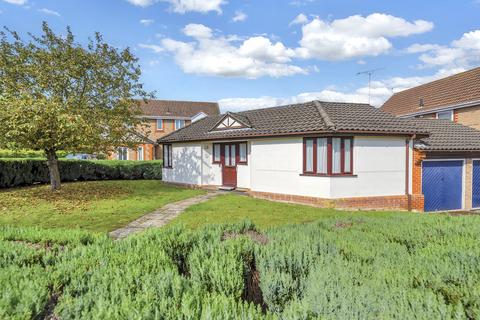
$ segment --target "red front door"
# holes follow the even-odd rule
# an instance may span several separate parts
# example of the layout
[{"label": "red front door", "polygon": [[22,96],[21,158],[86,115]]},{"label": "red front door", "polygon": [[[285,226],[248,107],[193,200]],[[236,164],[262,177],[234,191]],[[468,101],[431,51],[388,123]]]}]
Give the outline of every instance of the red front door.
[{"label": "red front door", "polygon": [[237,144],[222,144],[222,158],[221,156],[222,162],[222,180],[223,186],[233,187],[237,186],[237,148]]}]

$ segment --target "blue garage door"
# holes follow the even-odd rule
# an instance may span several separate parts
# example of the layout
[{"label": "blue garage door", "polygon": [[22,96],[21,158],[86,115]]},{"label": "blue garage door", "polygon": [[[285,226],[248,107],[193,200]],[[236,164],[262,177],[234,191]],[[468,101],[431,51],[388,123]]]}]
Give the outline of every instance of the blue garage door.
[{"label": "blue garage door", "polygon": [[463,161],[424,161],[422,165],[422,190],[425,198],[424,211],[454,210],[462,208]]},{"label": "blue garage door", "polygon": [[472,207],[475,208],[480,208],[480,162],[479,160],[475,160],[474,162],[473,160],[473,169],[472,190]]}]

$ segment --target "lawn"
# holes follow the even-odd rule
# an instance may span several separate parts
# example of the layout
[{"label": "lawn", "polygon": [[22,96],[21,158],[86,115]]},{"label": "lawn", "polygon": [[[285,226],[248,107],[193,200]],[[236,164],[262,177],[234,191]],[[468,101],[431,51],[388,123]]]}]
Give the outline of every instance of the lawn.
[{"label": "lawn", "polygon": [[0,195],[0,225],[25,226],[37,226],[47,228],[78,228],[96,232],[107,232],[123,226],[141,216],[163,206],[168,203],[177,201],[198,195],[206,191],[186,189],[164,184],[157,180],[123,180],[121,181],[101,181],[65,183],[60,191],[52,193],[47,185],[1,190]]},{"label": "lawn", "polygon": [[342,211],[333,209],[312,207],[308,206],[262,200],[240,195],[231,194],[218,197],[206,202],[188,208],[171,224],[183,224],[190,228],[198,228],[209,224],[230,223],[235,223],[240,222],[245,219],[252,221],[256,226],[262,229],[289,224],[301,224],[313,222],[319,219],[333,217],[337,217],[341,218],[362,215],[360,216],[389,217],[396,214],[411,216],[416,214],[403,212],[359,211]]}]

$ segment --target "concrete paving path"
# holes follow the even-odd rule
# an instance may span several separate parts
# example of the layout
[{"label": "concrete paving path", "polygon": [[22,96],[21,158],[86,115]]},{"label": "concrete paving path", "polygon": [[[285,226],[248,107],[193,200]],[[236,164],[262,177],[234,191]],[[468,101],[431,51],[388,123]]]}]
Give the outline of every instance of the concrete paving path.
[{"label": "concrete paving path", "polygon": [[201,203],[213,198],[222,193],[221,191],[216,191],[214,192],[209,192],[203,195],[168,204],[151,213],[145,215],[123,227],[109,233],[109,236],[114,239],[121,239],[131,234],[139,232],[151,227],[161,227],[163,226],[176,217],[187,208],[193,205]]}]

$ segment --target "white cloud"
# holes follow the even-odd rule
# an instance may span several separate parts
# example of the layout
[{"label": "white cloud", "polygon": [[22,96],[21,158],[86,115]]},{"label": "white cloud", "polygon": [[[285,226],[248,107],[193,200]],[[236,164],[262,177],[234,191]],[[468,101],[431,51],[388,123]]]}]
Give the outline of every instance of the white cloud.
[{"label": "white cloud", "polygon": [[363,56],[376,56],[387,52],[391,49],[392,43],[387,38],[410,36],[408,35],[423,33],[429,31],[433,28],[433,23],[423,20],[418,20],[410,22],[402,18],[380,13],[374,13],[365,17],[358,15],[349,16],[347,18],[334,20],[330,22],[316,18],[302,27],[302,38],[300,41],[301,47],[297,51],[299,55],[305,58],[316,58],[326,60],[340,60]]},{"label": "white cloud", "polygon": [[[366,85],[355,89],[342,91],[330,86],[320,91],[301,93],[297,95],[289,97],[276,97],[266,96],[255,98],[229,98],[218,100],[222,111],[239,111],[283,105],[287,104],[298,103],[315,100],[345,102],[368,103],[368,86]],[[463,71],[463,69],[442,69],[432,75],[420,77],[393,77],[380,80],[372,81],[371,86],[371,104],[378,107],[382,105],[392,94],[412,87]]]},{"label": "white cloud", "polygon": [[308,18],[305,14],[301,13],[295,17],[295,19],[290,22],[289,25],[290,26],[298,24],[304,24],[308,22]]},{"label": "white cloud", "polygon": [[159,46],[160,45],[146,44],[140,44],[138,45],[140,48],[147,49],[154,51],[156,53],[160,53],[164,51],[163,47]]},{"label": "white cloud", "polygon": [[242,22],[246,20],[248,16],[242,11],[239,10],[235,12],[235,14],[232,19],[233,22]]},{"label": "white cloud", "polygon": [[154,20],[152,19],[142,19],[139,21],[142,25],[147,26],[148,26],[154,23]]},{"label": "white cloud", "polygon": [[57,12],[46,8],[41,8],[43,9],[39,9],[38,11],[45,14],[50,15],[58,16],[59,18],[60,14],[60,13]]},{"label": "white cloud", "polygon": [[469,32],[463,34],[461,38],[453,41],[448,46],[435,44],[415,44],[406,49],[408,53],[421,53],[419,58],[423,63],[422,67],[465,68],[469,68],[479,63],[480,63],[480,29]]},{"label": "white cloud", "polygon": [[25,0],[2,0],[5,2],[16,5],[24,5],[29,1]]},{"label": "white cloud", "polygon": [[[187,12],[197,12],[206,13],[212,11],[214,11],[218,13],[222,13],[221,6],[226,3],[224,0],[126,0],[131,4],[142,7],[147,7],[157,2],[165,2],[170,4],[170,9],[175,12],[183,14]],[[10,1],[20,1],[18,0],[7,0]]]},{"label": "white cloud", "polygon": [[126,0],[130,3],[137,6],[146,7],[152,5],[157,0]]},{"label": "white cloud", "polygon": [[259,78],[264,76],[277,77],[290,76],[296,74],[307,74],[307,70],[298,66],[287,64],[295,54],[294,50],[286,48],[281,42],[272,43],[270,39],[263,36],[250,37],[239,41],[238,37],[215,36],[211,29],[201,24],[189,24],[183,30],[184,34],[193,38],[194,42],[183,42],[168,38],[161,41],[163,48],[172,53],[177,64],[187,73],[231,77]]}]

